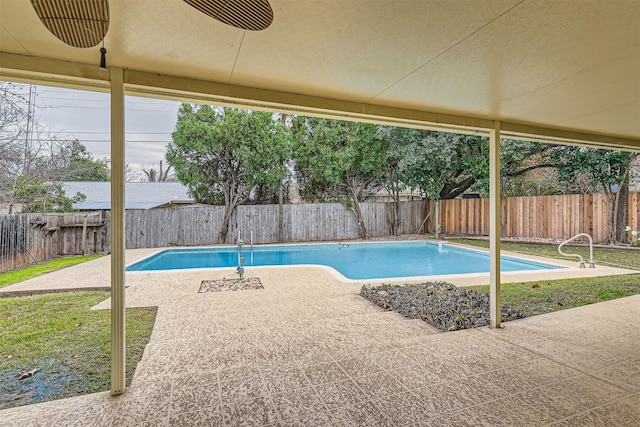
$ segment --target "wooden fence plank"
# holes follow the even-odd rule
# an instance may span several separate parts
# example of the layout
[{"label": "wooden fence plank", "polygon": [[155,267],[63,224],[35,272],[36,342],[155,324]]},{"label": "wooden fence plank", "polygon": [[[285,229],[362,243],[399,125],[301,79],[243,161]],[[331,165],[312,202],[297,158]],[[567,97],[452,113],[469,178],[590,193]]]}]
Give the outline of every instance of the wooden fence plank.
[{"label": "wooden fence plank", "polygon": [[[0,273],[23,265],[33,263],[33,258],[38,262],[61,256],[99,253],[105,251],[102,238],[104,227],[102,217],[96,213],[75,213],[71,214],[28,214],[0,215]],[[83,232],[85,217],[87,222],[86,228]]]},{"label": "wooden fence plank", "polygon": [[[87,254],[105,252],[110,248],[109,230],[110,220],[108,210],[104,215],[100,212],[65,214],[25,214],[0,216],[0,272],[32,262],[31,255],[39,261],[65,255]],[[504,232],[506,237],[565,239],[581,232],[591,234],[595,242],[605,242],[608,236],[607,201],[605,194],[586,195],[521,197],[503,200]],[[217,206],[192,206],[169,209],[131,210],[126,211],[126,248],[147,248],[173,246],[216,245],[225,207]],[[286,242],[344,240],[359,238],[355,215],[342,204],[288,204],[283,207],[283,235]],[[278,205],[241,205],[231,217],[226,241],[229,245],[236,241],[239,230],[243,239],[249,244],[253,231],[254,243],[278,243]],[[489,235],[489,199],[445,199],[440,202],[442,234]],[[391,203],[362,203],[362,212],[371,236],[378,237],[390,234]],[[408,201],[401,203],[401,233],[414,233],[431,206],[429,201]],[[628,224],[635,230],[640,229],[640,193],[629,193]],[[431,217],[425,228],[435,230],[435,218]],[[88,224],[83,234],[85,217]]]},{"label": "wooden fence plank", "polygon": [[628,213],[629,225],[633,230],[640,231],[640,193],[631,193],[628,208]]},{"label": "wooden fence plank", "polygon": [[[608,208],[606,195],[602,194],[583,195],[521,197],[509,198],[503,201],[503,216],[504,236],[509,237],[558,239],[566,239],[582,232],[592,235],[595,242],[605,242],[608,236]],[[484,199],[458,199],[441,201],[441,220],[443,234],[489,235],[488,212],[488,199]],[[633,229],[640,229],[640,193],[629,193],[628,222]],[[477,208],[472,207],[477,202]]]},{"label": "wooden fence plank", "polygon": [[[166,210],[127,210],[127,248],[158,247],[177,245],[209,245],[217,243],[217,236],[223,216],[223,206],[207,206],[203,207],[185,207]],[[359,237],[354,214],[342,204],[301,204],[299,205],[285,205],[283,211],[283,233],[286,241],[319,241],[353,239]],[[240,205],[231,217],[226,242],[231,245],[238,239],[238,232],[245,242],[250,243],[252,233],[255,243],[277,243],[279,238],[277,226],[279,209],[277,205]],[[389,212],[393,207],[391,203],[363,203],[361,207],[365,223],[372,237],[390,235]],[[425,201],[414,201],[401,203],[401,215],[403,219],[400,227],[403,232],[415,232],[424,215]]]}]

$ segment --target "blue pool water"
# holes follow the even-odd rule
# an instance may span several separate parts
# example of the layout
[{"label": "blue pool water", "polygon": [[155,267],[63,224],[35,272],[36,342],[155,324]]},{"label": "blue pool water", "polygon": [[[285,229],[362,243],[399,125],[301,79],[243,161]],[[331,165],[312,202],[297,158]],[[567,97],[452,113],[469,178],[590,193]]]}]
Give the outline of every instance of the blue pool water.
[{"label": "blue pool water", "polygon": [[[436,243],[424,242],[402,242],[398,243],[299,245],[243,247],[244,267],[259,266],[272,266],[312,264],[332,267],[348,279],[373,279],[489,272],[489,257],[487,253],[448,246],[440,249]],[[128,267],[127,271],[173,270],[178,269],[231,267],[238,266],[238,256],[237,247],[216,247],[200,249],[173,249],[163,251]],[[502,256],[501,261],[501,271],[541,270],[559,268],[555,266],[521,260]]]}]

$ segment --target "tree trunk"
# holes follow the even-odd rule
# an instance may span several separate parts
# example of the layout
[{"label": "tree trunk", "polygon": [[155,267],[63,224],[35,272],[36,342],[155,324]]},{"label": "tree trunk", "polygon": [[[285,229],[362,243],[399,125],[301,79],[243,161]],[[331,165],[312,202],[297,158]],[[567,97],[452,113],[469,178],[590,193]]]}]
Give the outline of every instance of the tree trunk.
[{"label": "tree trunk", "polygon": [[607,208],[608,206],[607,218],[608,232],[606,244],[615,245],[615,238],[616,234],[615,229],[617,212],[615,208],[615,195],[611,192],[605,189],[605,193],[607,198]]},{"label": "tree trunk", "polygon": [[363,219],[362,214],[358,200],[357,193],[357,186],[355,182],[351,182],[349,188],[352,197],[353,203],[353,207],[352,209],[356,217],[356,220],[358,224],[359,232],[361,239],[369,239],[369,234]]},{"label": "tree trunk", "polygon": [[616,206],[615,237],[616,243],[628,243],[628,234],[625,229],[625,228],[628,223],[628,208],[629,188],[628,184],[624,183],[620,184],[616,198],[617,201]]},{"label": "tree trunk", "polygon": [[634,153],[630,158],[628,163],[623,167],[622,174],[616,193],[612,193],[611,188],[605,185],[605,192],[607,196],[608,206],[608,222],[609,230],[607,243],[614,245],[627,242],[628,241],[625,229],[627,224],[628,208],[629,180],[630,172],[636,156]]},{"label": "tree trunk", "polygon": [[402,219],[400,215],[400,202],[399,197],[400,196],[396,197],[393,203],[394,203],[394,223],[393,232],[394,236],[396,236],[400,235],[400,231],[399,229]]},{"label": "tree trunk", "polygon": [[469,177],[459,182],[457,182],[443,185],[441,190],[439,199],[452,199],[457,197],[463,193],[473,185],[476,181],[476,177]]},{"label": "tree trunk", "polygon": [[220,244],[224,244],[226,240],[230,218],[234,210],[238,203],[238,193],[235,187],[235,180],[232,179],[230,182],[225,183],[225,187],[223,187],[224,196],[225,204],[225,209],[222,226],[221,226],[218,239]]},{"label": "tree trunk", "polygon": [[393,200],[392,202],[393,204],[391,226],[391,235],[397,236],[400,234],[399,229],[402,219],[400,215],[400,206],[399,193],[395,190],[390,193]]},{"label": "tree trunk", "polygon": [[360,237],[363,239],[369,239],[370,237],[362,216],[362,214],[358,200],[356,197],[353,201],[353,210],[355,214],[359,229]]},{"label": "tree trunk", "polygon": [[278,238],[281,243],[284,241],[283,217],[283,186],[282,179],[279,180],[278,195],[278,201],[279,205],[278,216]]},{"label": "tree trunk", "polygon": [[226,240],[230,218],[235,208],[235,204],[225,204],[225,209],[223,223],[220,229],[219,236],[218,240],[220,244],[225,244]]}]

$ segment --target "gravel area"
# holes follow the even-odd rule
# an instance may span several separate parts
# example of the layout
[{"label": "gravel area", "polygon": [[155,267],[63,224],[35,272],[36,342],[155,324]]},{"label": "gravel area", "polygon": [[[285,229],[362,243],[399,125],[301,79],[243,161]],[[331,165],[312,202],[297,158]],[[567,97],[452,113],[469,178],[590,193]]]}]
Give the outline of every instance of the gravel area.
[{"label": "gravel area", "polygon": [[229,279],[207,280],[202,281],[201,285],[197,293],[214,292],[218,292],[233,291],[253,289],[264,289],[259,278],[255,277],[256,278],[234,279]]}]

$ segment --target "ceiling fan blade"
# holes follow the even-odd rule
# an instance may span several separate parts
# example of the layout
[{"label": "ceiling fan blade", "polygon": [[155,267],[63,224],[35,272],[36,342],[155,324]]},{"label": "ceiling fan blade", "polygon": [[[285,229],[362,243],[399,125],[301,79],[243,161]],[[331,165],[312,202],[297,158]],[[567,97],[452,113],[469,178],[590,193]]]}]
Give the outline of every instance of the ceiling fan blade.
[{"label": "ceiling fan blade", "polygon": [[89,48],[97,45],[105,38],[109,25],[109,9],[108,0],[31,0],[31,4],[44,26],[56,37],[68,45],[81,48]]},{"label": "ceiling fan blade", "polygon": [[258,31],[263,30],[270,26],[273,20],[273,12],[268,0],[182,0],[186,3],[203,13],[225,24],[238,28],[246,30]]}]

